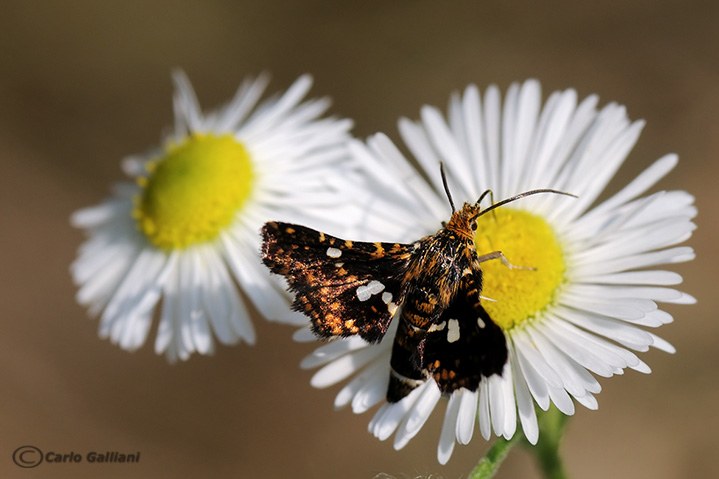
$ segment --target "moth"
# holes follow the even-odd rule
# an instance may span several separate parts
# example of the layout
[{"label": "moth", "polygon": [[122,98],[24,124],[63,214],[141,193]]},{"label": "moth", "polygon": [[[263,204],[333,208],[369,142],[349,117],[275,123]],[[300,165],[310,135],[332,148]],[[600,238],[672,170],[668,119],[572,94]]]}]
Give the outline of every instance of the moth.
[{"label": "moth", "polygon": [[290,291],[295,293],[293,308],[310,317],[312,331],[320,338],[359,336],[372,344],[381,341],[392,319],[400,308],[399,323],[392,349],[389,381],[386,398],[390,402],[397,402],[427,380],[433,377],[443,394],[448,394],[460,388],[476,391],[482,378],[502,373],[508,354],[504,332],[493,321],[481,304],[483,279],[481,265],[485,261],[500,260],[508,267],[515,268],[500,251],[478,254],[474,241],[478,218],[496,208],[526,196],[541,193],[570,194],[550,189],[531,190],[501,201],[481,210],[480,203],[489,190],[473,204],[467,203],[459,210],[455,210],[443,170],[442,179],[453,214],[438,232],[408,244],[344,240],[300,225],[268,221],[262,229],[262,261],[271,271],[286,278]]}]

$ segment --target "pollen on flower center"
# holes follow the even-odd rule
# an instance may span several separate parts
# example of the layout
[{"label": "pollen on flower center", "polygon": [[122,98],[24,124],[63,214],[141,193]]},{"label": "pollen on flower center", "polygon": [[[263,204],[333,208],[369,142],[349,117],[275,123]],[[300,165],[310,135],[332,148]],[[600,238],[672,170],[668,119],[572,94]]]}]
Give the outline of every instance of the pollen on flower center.
[{"label": "pollen on flower center", "polygon": [[231,135],[196,135],[185,138],[181,143],[168,146],[163,156],[147,164],[148,177],[137,180],[143,190],[136,203],[133,214],[140,229],[154,245],[166,250],[180,248],[214,239],[222,229],[229,225],[249,195],[252,186],[253,174],[249,156],[245,148]]},{"label": "pollen on flower center", "polygon": [[494,322],[503,329],[507,330],[533,317],[553,302],[557,288],[563,282],[565,266],[561,247],[552,229],[542,218],[529,213],[508,208],[500,208],[479,218],[475,238],[478,255],[500,250],[513,265],[536,269],[510,269],[497,259],[482,263],[483,279],[482,296],[497,301],[483,301],[483,305]]}]

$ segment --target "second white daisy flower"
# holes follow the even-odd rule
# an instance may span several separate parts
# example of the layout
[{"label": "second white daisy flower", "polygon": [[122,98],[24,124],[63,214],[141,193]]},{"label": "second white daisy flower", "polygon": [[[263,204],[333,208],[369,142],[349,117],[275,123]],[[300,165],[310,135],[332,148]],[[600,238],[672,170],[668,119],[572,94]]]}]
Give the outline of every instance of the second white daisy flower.
[{"label": "second white daisy flower", "polygon": [[312,83],[310,76],[301,76],[286,92],[258,103],[269,80],[266,76],[246,80],[228,105],[203,115],[187,77],[181,72],[174,75],[176,90],[174,98],[175,126],[160,148],[126,160],[123,167],[136,182],[118,184],[112,197],[99,205],[77,211],[72,217],[72,224],[87,231],[89,237],[71,268],[73,278],[80,288],[76,297],[93,315],[100,314],[100,335],[127,350],[135,350],[144,344],[151,328],[153,314],[162,302],[155,351],[171,360],[186,359],[193,353],[209,354],[214,350],[214,337],[224,344],[255,343],[255,334],[244,299],[236,285],[266,318],[295,322],[303,320],[289,309],[283,286],[269,275],[258,259],[260,226],[269,218],[289,220],[327,227],[339,225],[327,219],[341,215],[351,199],[340,184],[346,182],[348,154],[344,146],[352,123],[347,119],[320,118],[330,104],[326,98],[302,102]]}]

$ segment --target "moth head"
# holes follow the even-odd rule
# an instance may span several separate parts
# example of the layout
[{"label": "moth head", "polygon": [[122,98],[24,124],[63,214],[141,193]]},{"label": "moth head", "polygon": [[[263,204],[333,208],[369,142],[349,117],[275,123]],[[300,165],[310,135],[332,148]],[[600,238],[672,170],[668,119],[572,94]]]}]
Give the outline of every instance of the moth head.
[{"label": "moth head", "polygon": [[446,226],[446,228],[452,231],[461,237],[472,239],[477,229],[477,219],[481,214],[481,210],[478,204],[465,203],[461,210],[453,212],[452,216]]}]

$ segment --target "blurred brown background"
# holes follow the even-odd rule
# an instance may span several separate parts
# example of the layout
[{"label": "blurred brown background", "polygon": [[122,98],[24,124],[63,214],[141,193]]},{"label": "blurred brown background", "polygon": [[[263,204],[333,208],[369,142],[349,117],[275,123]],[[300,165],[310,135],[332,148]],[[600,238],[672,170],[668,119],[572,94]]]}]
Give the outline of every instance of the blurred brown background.
[{"label": "blurred brown background", "polygon": [[[612,100],[627,105],[631,119],[646,118],[647,126],[615,186],[621,185],[667,151],[680,154],[680,167],[659,187],[688,190],[697,196],[699,229],[691,241],[700,259],[674,268],[686,277],[683,289],[699,298],[698,305],[668,308],[677,320],[659,332],[679,349],[675,356],[653,351],[641,356],[655,370],[649,377],[633,372],[604,381],[596,413],[579,408],[562,446],[569,473],[574,478],[641,477],[666,478],[719,477],[717,335],[715,279],[718,275],[716,186],[719,168],[719,3],[715,1],[561,2],[552,3],[433,1],[301,2],[211,0],[202,2],[154,0],[140,2],[75,0],[38,2],[5,0],[0,7],[0,206],[2,213],[0,284],[0,477],[216,477],[371,478],[381,472],[397,477],[464,477],[488,445],[476,434],[470,446],[458,447],[448,466],[437,465],[436,450],[442,414],[436,412],[418,436],[400,453],[365,432],[372,413],[356,416],[348,410],[332,411],[335,388],[319,391],[307,386],[311,373],[295,367],[312,346],[292,343],[290,328],[258,322],[258,346],[221,348],[213,358],[197,357],[171,368],[148,347],[132,355],[96,338],[97,324],[75,303],[68,267],[83,236],[68,225],[70,212],[105,198],[111,183],[123,179],[118,160],[155,144],[171,121],[171,68],[185,68],[206,108],[228,99],[245,75],[267,70],[274,74],[270,92],[285,88],[299,75],[309,71],[317,79],[311,95],[331,95],[334,114],[355,118],[358,137],[382,130],[398,140],[395,124],[399,116],[417,117],[422,103],[446,107],[449,93],[475,81],[482,89],[494,81],[504,90],[511,81],[540,78],[545,94],[574,86],[582,98],[596,91],[603,105]],[[138,465],[46,464],[22,471],[10,461],[13,449],[28,444],[57,452],[142,451]],[[515,449],[497,477],[538,478],[531,456]]]}]

